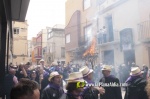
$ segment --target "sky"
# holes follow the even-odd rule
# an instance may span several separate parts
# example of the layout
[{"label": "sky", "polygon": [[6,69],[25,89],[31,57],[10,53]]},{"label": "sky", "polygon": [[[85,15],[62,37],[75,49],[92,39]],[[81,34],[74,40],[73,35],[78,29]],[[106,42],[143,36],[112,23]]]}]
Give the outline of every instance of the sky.
[{"label": "sky", "polygon": [[29,27],[28,28],[28,39],[32,40],[31,39],[32,37],[36,37],[36,35],[42,30],[40,29],[45,29],[47,26],[52,27],[57,24],[61,24],[65,25],[65,4],[66,0],[30,0],[30,1],[26,17],[26,19],[28,22]]}]

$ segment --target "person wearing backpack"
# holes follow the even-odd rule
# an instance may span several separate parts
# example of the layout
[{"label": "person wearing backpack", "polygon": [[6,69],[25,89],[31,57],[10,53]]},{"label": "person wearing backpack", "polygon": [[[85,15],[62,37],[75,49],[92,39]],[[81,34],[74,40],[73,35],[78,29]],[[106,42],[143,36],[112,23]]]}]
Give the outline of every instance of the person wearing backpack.
[{"label": "person wearing backpack", "polygon": [[126,91],[124,99],[148,99],[147,92],[146,94],[145,88],[147,83],[145,79],[144,80],[142,76],[143,72],[144,71],[141,71],[139,67],[135,67],[131,68],[131,70],[130,76],[126,81],[126,82],[128,86],[126,87]]}]

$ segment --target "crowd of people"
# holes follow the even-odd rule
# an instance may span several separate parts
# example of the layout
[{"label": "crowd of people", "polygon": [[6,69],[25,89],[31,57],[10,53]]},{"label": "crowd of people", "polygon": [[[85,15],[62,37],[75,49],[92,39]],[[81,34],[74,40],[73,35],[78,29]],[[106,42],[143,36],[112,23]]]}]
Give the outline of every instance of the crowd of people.
[{"label": "crowd of people", "polygon": [[[119,72],[116,72],[112,65],[105,65],[101,63],[99,65],[92,69],[91,67],[86,64],[86,66],[74,65],[69,65],[71,64],[65,65],[61,65],[53,62],[50,66],[46,66],[44,65],[44,61],[42,58],[39,62],[39,65],[31,66],[29,62],[25,64],[21,63],[17,66],[15,66],[12,64],[9,65],[9,73],[5,75],[4,86],[4,93],[3,93],[6,98],[7,99],[100,99],[135,99],[149,99],[150,93],[150,81],[148,78],[148,67],[145,65],[143,65],[143,69],[141,71],[140,67],[134,64],[130,67],[123,64],[119,67]],[[117,85],[119,85],[126,82],[127,86],[105,86],[107,84],[111,84],[114,83]],[[125,96],[122,96],[122,90],[126,91],[125,92]],[[102,84],[97,86],[95,82]],[[119,74],[119,77],[116,77],[117,73]]]}]

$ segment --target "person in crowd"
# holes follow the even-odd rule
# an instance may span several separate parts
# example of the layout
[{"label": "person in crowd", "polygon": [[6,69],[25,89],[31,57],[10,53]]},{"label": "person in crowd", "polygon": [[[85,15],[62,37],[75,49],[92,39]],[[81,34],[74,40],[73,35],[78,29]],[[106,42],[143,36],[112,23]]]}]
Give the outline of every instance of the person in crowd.
[{"label": "person in crowd", "polygon": [[103,43],[106,43],[107,41],[107,34],[106,27],[104,25],[103,28],[101,32],[102,32],[103,38]]},{"label": "person in crowd", "polygon": [[124,99],[148,99],[147,94],[145,90],[146,84],[147,84],[146,79],[143,79],[142,76],[143,71],[141,71],[139,67],[133,67],[131,70],[130,76],[126,81],[126,83],[129,85],[126,87],[126,91]]},{"label": "person in crowd", "polygon": [[116,71],[113,65],[110,65],[111,69],[111,75],[116,75]]},{"label": "person in crowd", "polygon": [[37,74],[35,70],[32,70],[30,75],[30,79],[36,81],[39,85],[40,81],[39,83],[39,77],[38,79]]},{"label": "person in crowd", "polygon": [[56,69],[57,63],[53,62],[52,61],[51,67],[49,69],[49,73],[54,72],[52,71],[56,71]]},{"label": "person in crowd", "polygon": [[55,71],[51,73],[49,77],[49,83],[46,88],[42,91],[41,99],[59,99],[62,95],[64,92],[62,87],[61,86],[62,80],[62,76],[56,71]]},{"label": "person in crowd", "polygon": [[21,78],[29,78],[29,76],[26,71],[27,67],[25,70],[25,64],[21,63],[20,63],[18,71],[17,70],[16,75],[19,81]]},{"label": "person in crowd", "polygon": [[44,68],[40,65],[38,65],[37,68],[36,73],[37,71],[37,79],[40,85],[40,92],[42,92],[42,91],[49,83],[48,79],[49,77],[49,73],[43,69]]},{"label": "person in crowd", "polygon": [[64,82],[68,77],[69,73],[67,66],[68,65],[64,65],[63,74],[63,78]]},{"label": "person in crowd", "polygon": [[73,66],[73,72],[78,72],[78,70],[77,65],[73,65],[72,68]]},{"label": "person in crowd", "polygon": [[41,59],[39,62],[39,63],[41,66],[41,68],[47,72],[49,72],[49,69],[45,66],[45,62],[44,59]]},{"label": "person in crowd", "polygon": [[60,74],[62,75],[63,74],[63,70],[61,66],[62,65],[57,65],[55,69],[55,71],[56,71]]},{"label": "person in crowd", "polygon": [[99,78],[100,80],[99,76],[100,78],[99,72],[98,68],[99,70],[99,66],[96,65],[94,69],[94,81],[97,82],[98,82]]},{"label": "person in crowd", "polygon": [[95,67],[94,72],[95,81],[98,82],[100,79],[100,77],[101,79],[103,75],[101,71],[101,70],[103,66],[103,63],[99,63],[101,64],[97,64],[99,65]]},{"label": "person in crowd", "polygon": [[100,29],[100,31],[98,33],[98,44],[102,44],[103,42],[103,36],[102,29]]},{"label": "person in crowd", "polygon": [[9,68],[9,72],[10,73],[6,74],[4,81],[4,87],[5,91],[6,99],[10,99],[10,94],[11,90],[18,82],[18,80],[16,76],[15,77],[16,72],[16,68],[12,66],[12,67]]},{"label": "person in crowd", "polygon": [[[150,99],[150,79],[147,80],[147,84],[145,88],[145,89],[147,93],[148,99]],[[144,99],[144,98],[143,97],[143,99]]]},{"label": "person in crowd", "polygon": [[12,89],[10,95],[10,99],[40,99],[40,96],[39,87],[37,83],[37,82],[34,81],[26,78],[21,78],[23,79],[20,79],[19,83],[14,87]]},{"label": "person in crowd", "polygon": [[101,82],[103,87],[103,84],[110,84],[110,86],[104,86],[105,92],[104,94],[100,95],[100,99],[110,99],[111,96],[111,99],[122,99],[121,89],[120,86],[114,86],[116,87],[112,86],[111,87],[111,83],[114,83],[118,85],[120,84],[119,79],[114,76],[115,75],[110,75],[111,69],[112,68],[108,65],[104,65],[102,69],[103,76],[100,80],[100,84]]},{"label": "person in crowd", "polygon": [[30,62],[28,62],[24,65],[24,69],[25,69],[28,76],[28,78],[31,72],[29,69],[31,65]]},{"label": "person in crowd", "polygon": [[129,73],[130,71],[125,64],[123,64],[119,66],[119,77],[120,75],[119,79],[120,77],[120,82],[123,83],[125,83],[126,79],[129,77]]},{"label": "person in crowd", "polygon": [[66,87],[67,93],[64,93],[61,97],[60,99],[83,99],[82,94],[84,86],[85,86],[83,76],[81,72],[72,72],[74,73],[70,73],[68,79],[65,80],[67,80],[67,84]]},{"label": "person in crowd", "polygon": [[[82,92],[83,98],[84,99],[98,99],[98,95],[99,93],[104,94],[105,91],[104,88],[100,87],[96,86],[98,87],[94,86],[96,87],[92,86],[93,87],[88,86],[86,88],[85,86],[83,93]],[[88,68],[89,67],[85,66],[83,67],[78,71],[82,72],[83,76],[84,79],[86,83],[90,84],[94,84],[93,79],[93,70]]]},{"label": "person in crowd", "polygon": [[147,79],[148,77],[148,68],[144,63],[143,65],[143,70],[141,71],[144,71],[143,76],[144,79]]}]

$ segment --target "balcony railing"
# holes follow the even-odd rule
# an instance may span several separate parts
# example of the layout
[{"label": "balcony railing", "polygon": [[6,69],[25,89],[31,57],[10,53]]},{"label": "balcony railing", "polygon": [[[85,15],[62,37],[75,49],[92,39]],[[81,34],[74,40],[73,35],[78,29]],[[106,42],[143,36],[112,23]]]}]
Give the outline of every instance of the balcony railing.
[{"label": "balcony railing", "polygon": [[101,35],[97,35],[97,44],[100,45],[111,44],[116,43],[120,41],[119,36],[119,31],[117,30],[113,30],[113,37],[108,34],[110,33],[106,33],[106,35],[102,35],[101,33]]},{"label": "balcony railing", "polygon": [[143,42],[147,42],[150,41],[150,20],[142,22],[139,24],[138,25],[139,39],[138,37],[139,41]]},{"label": "balcony railing", "polygon": [[98,2],[100,14],[112,9],[117,6],[121,4],[126,1],[128,0],[98,0]]}]

